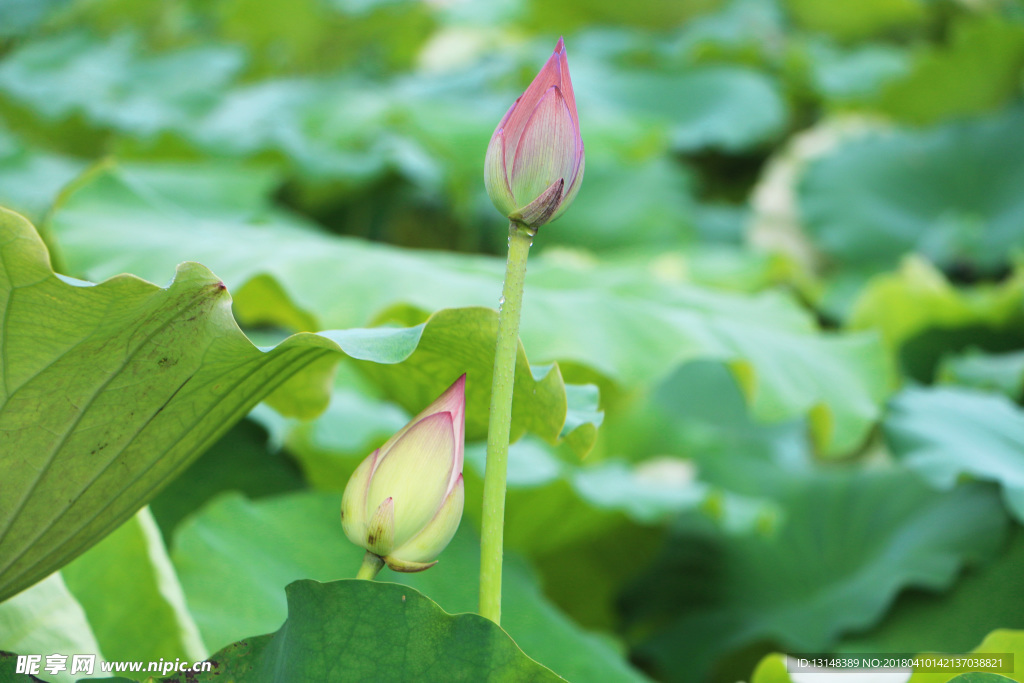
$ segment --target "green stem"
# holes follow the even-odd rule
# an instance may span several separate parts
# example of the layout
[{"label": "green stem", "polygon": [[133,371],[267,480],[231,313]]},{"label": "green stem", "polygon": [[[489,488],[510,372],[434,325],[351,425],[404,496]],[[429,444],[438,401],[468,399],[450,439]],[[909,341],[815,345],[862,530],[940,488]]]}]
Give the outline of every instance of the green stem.
[{"label": "green stem", "polygon": [[481,539],[480,614],[500,624],[504,514],[506,491],[507,466],[518,337],[527,258],[536,231],[513,221],[509,230],[509,249],[505,279],[499,313],[488,430],[487,454],[483,492],[482,535]]},{"label": "green stem", "polygon": [[373,580],[384,566],[384,560],[379,556],[369,551],[364,555],[363,561],[357,574],[355,579]]}]

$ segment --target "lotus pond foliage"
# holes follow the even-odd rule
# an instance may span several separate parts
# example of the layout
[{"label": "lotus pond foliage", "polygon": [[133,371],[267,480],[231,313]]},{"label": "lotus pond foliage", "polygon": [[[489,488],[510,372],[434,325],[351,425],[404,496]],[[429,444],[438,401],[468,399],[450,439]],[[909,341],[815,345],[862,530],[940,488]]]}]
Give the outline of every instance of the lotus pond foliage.
[{"label": "lotus pond foliage", "polygon": [[[802,683],[785,660],[790,653],[1014,653],[1015,672],[906,672],[909,683],[1024,681],[1024,12],[1016,0],[643,0],[639,1],[225,0],[0,0],[0,681],[80,681],[86,673],[47,663],[49,655],[90,655],[95,677],[161,681],[566,680],[577,682]],[[502,298],[510,222],[530,255],[521,302]],[[507,445],[503,524],[495,542],[492,474],[495,433]],[[208,672],[118,672],[113,663],[210,661]],[[518,334],[507,332],[502,315],[522,306]],[[498,434],[492,401],[512,400]]]}]

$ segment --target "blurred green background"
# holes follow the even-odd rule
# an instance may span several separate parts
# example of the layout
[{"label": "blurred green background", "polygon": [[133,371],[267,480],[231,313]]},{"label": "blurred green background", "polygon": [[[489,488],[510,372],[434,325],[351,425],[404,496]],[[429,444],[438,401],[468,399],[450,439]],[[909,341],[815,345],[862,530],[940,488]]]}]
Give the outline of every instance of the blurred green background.
[{"label": "blurred green background", "polygon": [[[292,332],[417,321],[449,306],[497,306],[507,231],[482,188],[483,157],[494,126],[564,35],[587,156],[585,182],[572,208],[534,240],[521,337],[533,365],[558,362],[579,407],[569,420],[603,422],[588,457],[527,437],[513,447],[507,534],[515,568],[505,601],[526,606],[508,629],[527,653],[571,680],[745,681],[768,652],[967,651],[996,628],[1024,629],[1024,279],[1024,5],[1010,0],[493,0],[0,0],[0,203],[29,217],[40,229],[59,273],[96,282],[125,271],[164,285],[180,261],[198,260],[225,280],[234,297],[236,316],[254,341],[275,341]],[[311,423],[287,419],[262,405],[150,506],[170,554],[162,566],[184,590],[166,642],[112,629],[84,569],[111,551],[89,551],[63,578],[86,621],[52,619],[66,637],[84,639],[111,660],[204,653],[279,625],[284,603],[269,597],[241,613],[224,596],[276,595],[293,578],[337,579],[354,575],[359,555],[317,555],[338,538],[332,505],[356,463],[416,411],[371,370],[342,365],[329,412]],[[450,611],[474,610],[472,582],[482,451],[468,445],[466,536],[418,586]],[[296,544],[291,563],[238,579],[287,541],[253,532],[329,510]],[[1,634],[0,649],[28,652],[35,642]]]}]

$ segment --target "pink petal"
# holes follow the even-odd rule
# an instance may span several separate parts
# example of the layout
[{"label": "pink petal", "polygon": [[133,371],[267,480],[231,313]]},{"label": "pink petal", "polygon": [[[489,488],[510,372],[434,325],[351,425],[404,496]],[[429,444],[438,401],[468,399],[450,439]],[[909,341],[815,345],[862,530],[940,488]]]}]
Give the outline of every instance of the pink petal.
[{"label": "pink petal", "polygon": [[454,483],[457,476],[462,474],[464,461],[465,427],[465,389],[466,377],[465,372],[440,396],[424,411],[446,411],[450,413],[454,433],[456,453],[455,460],[449,485],[449,491]]},{"label": "pink petal", "polygon": [[556,50],[559,60],[560,89],[565,100],[574,124],[578,127],[578,118],[575,98],[568,65],[566,52],[563,39],[560,37]]},{"label": "pink petal", "polygon": [[551,86],[538,104],[530,119],[515,151],[512,172],[510,176],[513,196],[520,207],[530,203],[556,181],[563,178],[568,186],[579,161],[577,150],[578,134],[565,101],[557,86]]},{"label": "pink petal", "polygon": [[556,220],[572,203],[581,186],[585,167],[585,157],[583,151],[583,147],[582,140],[580,140],[580,150],[577,167],[573,173],[573,179],[571,184],[567,185],[562,202],[550,218],[549,222]]},{"label": "pink petal", "polygon": [[[564,56],[564,44],[561,38],[555,51],[548,60],[520,98],[516,101],[503,127],[506,135],[506,150],[516,150],[530,118],[544,96],[552,86],[561,86],[563,80],[562,75],[562,60]],[[513,175],[512,170],[513,158],[506,158],[506,167],[509,178]],[[560,57],[559,50],[563,53]]]},{"label": "pink petal", "polygon": [[506,166],[506,143],[503,128],[499,125],[493,135],[486,151],[484,179],[487,193],[498,210],[506,216],[516,210],[515,202],[509,184]]}]

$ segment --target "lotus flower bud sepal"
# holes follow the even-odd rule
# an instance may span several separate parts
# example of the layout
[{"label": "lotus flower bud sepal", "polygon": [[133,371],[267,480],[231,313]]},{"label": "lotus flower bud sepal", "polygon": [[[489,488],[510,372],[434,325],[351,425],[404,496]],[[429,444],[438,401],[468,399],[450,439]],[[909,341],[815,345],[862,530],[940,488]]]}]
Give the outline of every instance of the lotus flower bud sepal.
[{"label": "lotus flower bud sepal", "polygon": [[464,374],[437,399],[359,465],[346,486],[341,509],[343,529],[352,542],[379,557],[394,571],[415,572],[429,568],[457,531],[464,507],[464,488],[462,472],[464,458],[465,380]]},{"label": "lotus flower bud sepal", "polygon": [[563,39],[559,39],[555,51],[522,96],[518,98],[499,123],[493,134],[486,153],[484,178],[487,191],[496,208],[509,219],[533,229],[557,219],[570,205],[578,192],[584,172],[584,150]]}]

